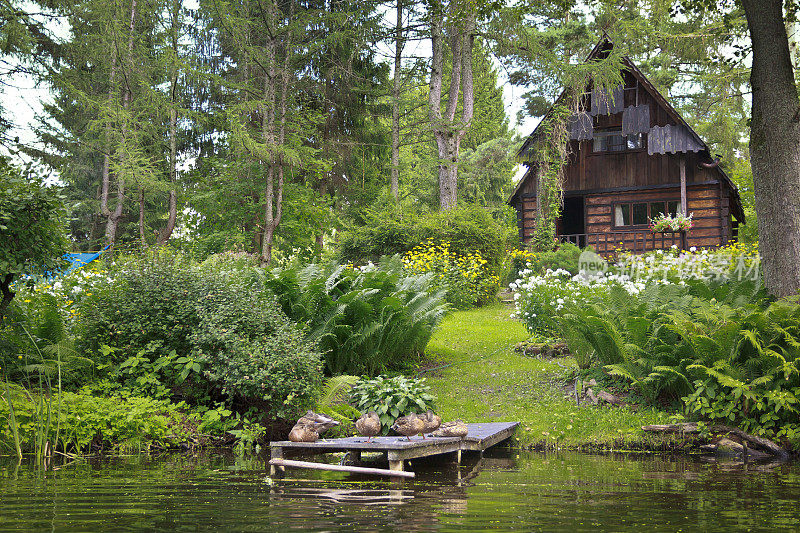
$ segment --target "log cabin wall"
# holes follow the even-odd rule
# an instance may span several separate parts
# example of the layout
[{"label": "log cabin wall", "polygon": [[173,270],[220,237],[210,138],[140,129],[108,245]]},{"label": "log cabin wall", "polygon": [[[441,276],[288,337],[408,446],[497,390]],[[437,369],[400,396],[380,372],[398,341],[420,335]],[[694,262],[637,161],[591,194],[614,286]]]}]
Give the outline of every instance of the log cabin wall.
[{"label": "log cabin wall", "polygon": [[[584,237],[572,241],[579,245],[591,244],[599,253],[608,254],[619,247],[640,251],[667,248],[673,244],[681,246],[712,247],[723,245],[733,237],[731,203],[738,198],[736,191],[724,179],[720,170],[701,166],[700,162],[708,162],[709,155],[691,151],[675,153],[648,153],[647,133],[641,148],[622,151],[594,151],[594,139],[570,141],[568,159],[564,169],[564,197],[579,196],[584,198]],[[658,201],[680,201],[680,161],[685,163],[687,191],[687,212],[692,213],[696,225],[683,242],[679,235],[652,235],[646,225],[618,227],[613,224],[613,206],[619,203],[638,203]],[[677,122],[662,105],[637,79],[631,71],[624,71],[624,107],[647,105],[650,113],[650,126],[677,126]],[[535,176],[532,167],[523,179],[511,202],[516,209],[521,240],[526,243],[532,240],[535,225],[537,192]],[[593,136],[608,130],[620,130],[624,113],[592,116]]]}]

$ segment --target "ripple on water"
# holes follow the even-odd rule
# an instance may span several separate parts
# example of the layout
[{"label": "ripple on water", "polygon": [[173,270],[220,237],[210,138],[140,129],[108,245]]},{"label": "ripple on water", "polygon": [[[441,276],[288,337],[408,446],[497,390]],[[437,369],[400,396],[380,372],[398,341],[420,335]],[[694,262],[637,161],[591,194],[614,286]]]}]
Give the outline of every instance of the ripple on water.
[{"label": "ripple on water", "polygon": [[526,531],[728,531],[748,529],[754,531],[795,531],[800,520],[796,503],[800,498],[800,465],[705,464],[684,457],[522,453],[518,456],[500,451],[481,458],[466,456],[462,467],[426,462],[413,465],[419,476],[411,481],[393,481],[335,473],[290,470],[288,479],[269,482],[265,457],[243,460],[209,452],[198,456],[130,457],[72,463],[54,471],[40,472],[25,463],[21,466],[0,462],[0,531],[194,531],[211,529],[237,531],[479,531],[483,530]]}]

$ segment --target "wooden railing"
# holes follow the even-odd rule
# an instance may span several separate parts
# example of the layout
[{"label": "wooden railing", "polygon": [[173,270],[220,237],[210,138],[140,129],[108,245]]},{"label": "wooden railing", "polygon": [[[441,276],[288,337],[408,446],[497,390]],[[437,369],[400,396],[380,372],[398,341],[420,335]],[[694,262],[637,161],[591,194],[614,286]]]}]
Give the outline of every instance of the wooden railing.
[{"label": "wooden railing", "polygon": [[570,242],[581,247],[591,246],[598,254],[605,255],[611,254],[620,249],[637,253],[643,253],[647,251],[670,248],[675,245],[680,249],[686,249],[686,234],[681,232],[661,233],[653,233],[648,230],[633,230],[629,231],[615,231],[604,233],[588,233],[561,235],[557,238],[562,242]]}]

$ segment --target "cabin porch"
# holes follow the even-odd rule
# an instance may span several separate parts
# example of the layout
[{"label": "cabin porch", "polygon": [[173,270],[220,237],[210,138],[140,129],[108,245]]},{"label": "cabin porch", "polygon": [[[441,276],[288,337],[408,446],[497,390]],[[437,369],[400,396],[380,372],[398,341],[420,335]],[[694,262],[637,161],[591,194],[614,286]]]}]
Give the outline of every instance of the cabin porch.
[{"label": "cabin porch", "polygon": [[632,230],[628,231],[621,231],[590,233],[562,234],[558,235],[559,242],[569,242],[582,247],[591,246],[598,255],[606,257],[613,255],[619,250],[629,251],[635,254],[661,249],[666,250],[674,246],[682,250],[687,248],[687,235],[683,233],[653,233],[648,230]]}]

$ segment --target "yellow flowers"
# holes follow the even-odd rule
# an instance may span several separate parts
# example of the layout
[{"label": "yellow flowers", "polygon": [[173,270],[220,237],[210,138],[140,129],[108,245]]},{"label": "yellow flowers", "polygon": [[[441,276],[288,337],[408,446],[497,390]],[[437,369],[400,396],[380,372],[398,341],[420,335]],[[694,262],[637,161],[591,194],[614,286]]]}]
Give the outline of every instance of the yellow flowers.
[{"label": "yellow flowers", "polygon": [[430,239],[417,246],[402,257],[406,269],[416,274],[434,273],[433,286],[447,290],[447,300],[459,307],[467,307],[494,296],[499,285],[499,277],[493,274],[488,265],[488,261],[484,259],[479,251],[462,254],[452,250],[449,242],[436,242]]}]

